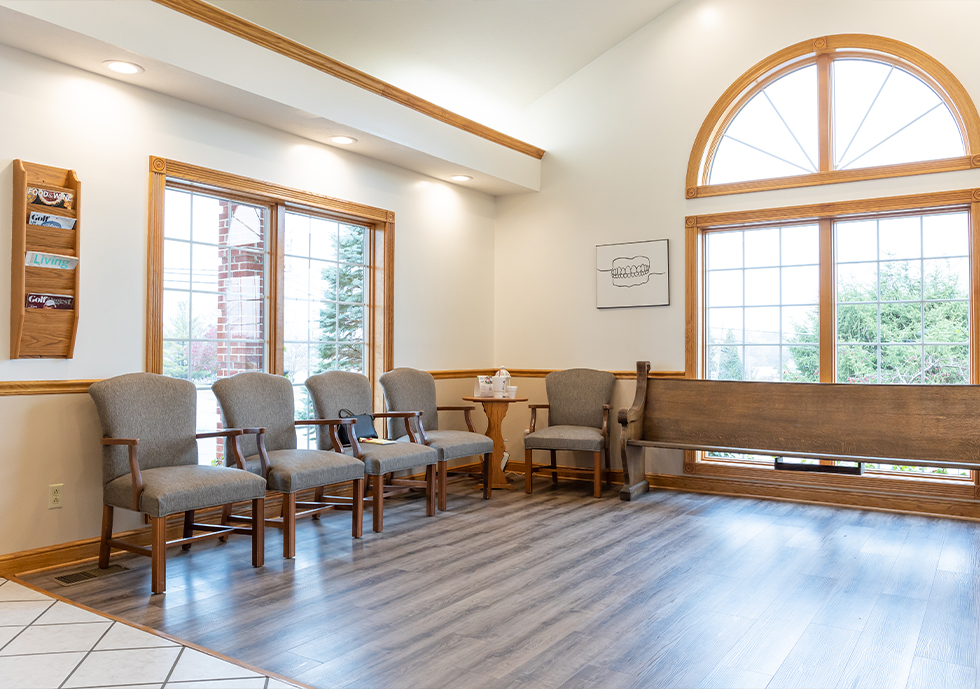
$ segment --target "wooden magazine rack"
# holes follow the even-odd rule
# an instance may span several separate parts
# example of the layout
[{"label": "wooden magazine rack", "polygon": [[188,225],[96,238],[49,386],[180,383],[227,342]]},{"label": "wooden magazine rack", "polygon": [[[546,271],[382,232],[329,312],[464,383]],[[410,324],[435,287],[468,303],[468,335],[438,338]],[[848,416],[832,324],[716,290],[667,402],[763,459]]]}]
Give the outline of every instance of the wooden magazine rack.
[{"label": "wooden magazine rack", "polygon": [[[14,160],[12,243],[10,358],[72,358],[77,330],[79,267],[64,269],[24,265],[28,251],[79,258],[80,204],[80,183],[74,171]],[[71,296],[74,308],[27,308],[28,294]],[[41,213],[75,220],[73,229],[28,223],[32,213]],[[37,191],[29,193],[29,189],[47,191],[48,202],[40,200]]]}]

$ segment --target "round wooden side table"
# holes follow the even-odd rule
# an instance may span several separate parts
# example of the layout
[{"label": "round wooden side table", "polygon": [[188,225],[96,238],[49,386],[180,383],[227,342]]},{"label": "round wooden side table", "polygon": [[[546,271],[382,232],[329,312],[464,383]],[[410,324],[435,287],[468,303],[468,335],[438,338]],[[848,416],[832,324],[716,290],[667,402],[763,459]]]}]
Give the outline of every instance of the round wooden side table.
[{"label": "round wooden side table", "polygon": [[482,404],[488,419],[488,426],[485,435],[493,440],[494,445],[491,468],[491,485],[493,489],[503,489],[516,490],[515,486],[510,483],[501,467],[501,462],[505,448],[504,440],[502,434],[502,422],[508,410],[508,405],[520,402],[527,402],[528,398],[467,397],[466,397],[461,398],[469,402],[478,402]]}]

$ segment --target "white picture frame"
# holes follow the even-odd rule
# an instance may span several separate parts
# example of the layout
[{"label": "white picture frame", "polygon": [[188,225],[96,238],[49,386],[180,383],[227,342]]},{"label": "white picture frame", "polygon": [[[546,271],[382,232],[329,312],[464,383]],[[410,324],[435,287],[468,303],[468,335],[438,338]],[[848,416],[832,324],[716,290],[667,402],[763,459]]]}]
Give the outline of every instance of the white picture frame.
[{"label": "white picture frame", "polygon": [[667,239],[596,245],[596,305],[598,309],[658,306],[669,306],[669,248]]}]

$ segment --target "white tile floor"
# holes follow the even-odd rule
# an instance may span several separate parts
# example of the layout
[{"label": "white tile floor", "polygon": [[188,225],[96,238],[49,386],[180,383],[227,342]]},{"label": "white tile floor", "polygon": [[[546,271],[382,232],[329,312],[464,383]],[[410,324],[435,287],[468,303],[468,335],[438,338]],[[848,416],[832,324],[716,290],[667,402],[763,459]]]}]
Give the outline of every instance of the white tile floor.
[{"label": "white tile floor", "polygon": [[0,687],[5,689],[289,689],[296,686],[252,671],[230,662],[69,604],[0,577]]}]

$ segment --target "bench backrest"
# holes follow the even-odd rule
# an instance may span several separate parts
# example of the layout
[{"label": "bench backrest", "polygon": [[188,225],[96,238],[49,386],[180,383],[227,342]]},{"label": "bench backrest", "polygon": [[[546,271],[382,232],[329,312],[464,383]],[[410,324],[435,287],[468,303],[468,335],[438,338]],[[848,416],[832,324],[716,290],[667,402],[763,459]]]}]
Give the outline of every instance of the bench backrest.
[{"label": "bench backrest", "polygon": [[746,382],[648,378],[642,421],[642,440],[675,447],[695,446],[761,450],[771,454],[798,452],[844,457],[898,458],[980,463],[980,385],[928,386]]}]

